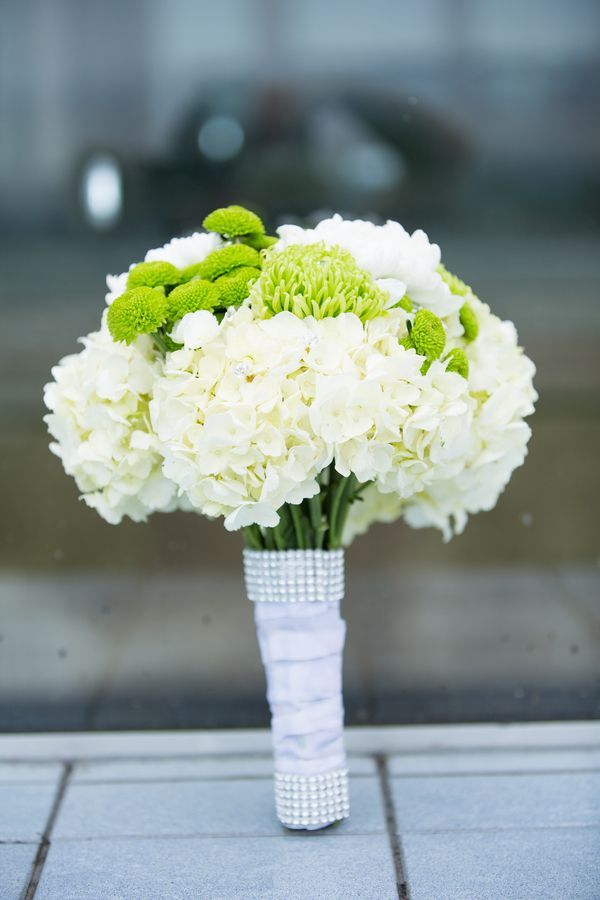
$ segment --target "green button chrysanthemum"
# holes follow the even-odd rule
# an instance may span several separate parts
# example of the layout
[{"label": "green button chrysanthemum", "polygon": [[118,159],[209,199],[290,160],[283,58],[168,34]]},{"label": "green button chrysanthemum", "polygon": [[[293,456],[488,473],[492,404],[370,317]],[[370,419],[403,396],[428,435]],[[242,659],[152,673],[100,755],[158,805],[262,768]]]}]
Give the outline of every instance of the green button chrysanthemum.
[{"label": "green button chrysanthemum", "polygon": [[268,248],[277,243],[278,239],[277,237],[261,234],[252,234],[243,238],[245,244],[259,251]]},{"label": "green button chrysanthemum", "polygon": [[479,326],[477,317],[472,307],[469,303],[465,302],[460,309],[459,314],[460,321],[464,330],[464,337],[469,343],[477,338],[479,331]]},{"label": "green button chrysanthemum", "polygon": [[219,277],[214,283],[214,287],[218,288],[220,296],[219,305],[222,307],[238,306],[248,297],[251,283],[255,281],[260,274],[260,269],[252,267],[238,267],[231,274]]},{"label": "green button chrysanthemum", "polygon": [[446,338],[443,323],[434,313],[426,309],[418,309],[410,333],[410,339],[417,352],[431,361],[439,358],[444,350]]},{"label": "green button chrysanthemum", "polygon": [[469,363],[466,355],[462,349],[458,348],[453,348],[448,354],[446,358],[446,371],[457,373],[467,380],[469,372]]},{"label": "green button chrysanthemum", "polygon": [[212,281],[231,272],[236,268],[244,266],[260,268],[261,261],[259,252],[253,248],[243,244],[232,244],[215,251],[210,254],[201,262],[184,270],[184,274],[189,277],[198,277]]},{"label": "green button chrysanthemum", "polygon": [[216,285],[206,280],[195,280],[176,287],[167,297],[169,322],[176,322],[188,313],[200,310],[212,310],[220,304],[220,292]]},{"label": "green button chrysanthemum", "polygon": [[128,288],[141,287],[158,287],[162,286],[166,287],[180,284],[182,280],[182,274],[180,270],[169,262],[163,261],[150,261],[140,263],[133,267],[129,273],[127,283]]},{"label": "green button chrysanthemum", "polygon": [[268,317],[283,311],[289,311],[299,317],[313,316],[317,319],[336,316],[344,313],[355,313],[363,322],[380,314],[384,309],[389,295],[376,285],[369,273],[359,267],[351,253],[337,245],[327,246],[322,243],[308,245],[291,245],[279,252],[273,250],[264,257],[262,273],[251,289],[251,295],[254,308],[258,315]]},{"label": "green button chrysanthemum", "polygon": [[166,322],[168,313],[168,301],[163,291],[157,288],[145,287],[138,287],[127,291],[113,301],[107,312],[107,324],[112,337],[116,341],[131,344],[139,334],[147,334],[155,332]]},{"label": "green button chrysanthemum", "polygon": [[262,220],[253,212],[239,205],[230,205],[230,206],[214,210],[203,220],[203,226],[209,231],[216,232],[227,238],[241,237],[253,234],[264,234],[264,226]]},{"label": "green button chrysanthemum", "polygon": [[450,289],[451,293],[460,296],[465,296],[472,293],[471,288],[458,277],[445,268],[442,264],[438,264],[437,270],[443,280],[448,286]]}]

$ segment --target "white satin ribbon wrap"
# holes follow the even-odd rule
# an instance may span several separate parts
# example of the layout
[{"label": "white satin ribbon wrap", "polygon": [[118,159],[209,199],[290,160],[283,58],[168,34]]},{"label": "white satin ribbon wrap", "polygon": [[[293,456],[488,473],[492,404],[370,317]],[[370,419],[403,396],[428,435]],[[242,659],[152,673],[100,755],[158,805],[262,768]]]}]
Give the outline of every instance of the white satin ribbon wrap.
[{"label": "white satin ribbon wrap", "polygon": [[267,695],[272,715],[272,734],[276,771],[284,773],[310,775],[344,767],[346,762],[343,740],[342,655],[345,637],[345,624],[340,616],[339,601],[308,603],[255,603],[255,617],[258,639],[267,679]]},{"label": "white satin ribbon wrap", "polygon": [[267,696],[271,710],[278,816],[287,827],[313,828],[322,827],[348,815],[346,759],[343,739],[342,658],[346,628],[340,616],[340,601],[343,595],[343,551],[246,551],[244,557],[247,593],[254,602],[257,634],[267,681]]}]

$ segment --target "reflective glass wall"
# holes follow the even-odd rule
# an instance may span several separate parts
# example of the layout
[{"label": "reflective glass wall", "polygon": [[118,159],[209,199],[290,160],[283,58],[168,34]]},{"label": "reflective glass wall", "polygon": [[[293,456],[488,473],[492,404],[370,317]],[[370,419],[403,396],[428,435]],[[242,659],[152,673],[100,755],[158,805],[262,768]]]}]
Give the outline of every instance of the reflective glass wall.
[{"label": "reflective glass wall", "polygon": [[242,592],[239,540],[215,524],[181,513],[111,528],[78,500],[76,488],[47,449],[40,392],[53,364],[99,323],[106,272],[118,272],[173,235],[195,229],[209,208],[238,201],[257,209],[274,228],[281,220],[311,222],[332,210],[377,221],[395,217],[411,228],[423,227],[442,247],[445,260],[502,316],[512,318],[538,369],[539,404],[530,453],[493,512],[474,517],[463,535],[444,545],[436,532],[413,532],[401,525],[376,527],[352,547],[348,562],[346,697],[350,723],[517,720],[594,717],[600,706],[600,534],[598,454],[600,443],[599,283],[600,169],[600,6],[593,0],[426,0],[420,2],[333,0],[226,0],[214,5],[187,0],[7,0],[0,7],[0,289],[3,322],[0,378],[2,502],[0,506],[0,728],[7,730],[255,725],[268,720],[250,607]]}]

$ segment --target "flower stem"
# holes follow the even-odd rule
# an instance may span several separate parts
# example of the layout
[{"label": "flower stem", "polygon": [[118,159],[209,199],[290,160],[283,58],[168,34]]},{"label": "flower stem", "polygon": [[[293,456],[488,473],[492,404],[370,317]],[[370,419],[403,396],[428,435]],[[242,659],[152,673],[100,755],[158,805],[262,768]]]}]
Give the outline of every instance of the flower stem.
[{"label": "flower stem", "polygon": [[322,549],[323,540],[326,527],[324,523],[321,502],[321,493],[320,493],[308,499],[308,508],[311,528],[313,536],[313,540],[315,549]]},{"label": "flower stem", "polygon": [[160,332],[161,331],[157,331],[152,334],[153,339],[163,356],[166,356],[167,350],[167,346],[163,336]]},{"label": "flower stem", "polygon": [[305,549],[305,545],[300,508],[298,505],[289,504],[289,508],[293,523],[296,540],[297,549]]},{"label": "flower stem", "polygon": [[343,481],[337,508],[337,512],[333,534],[333,548],[339,548],[342,543],[343,533],[349,509],[356,496],[355,491],[357,483],[356,476],[352,473]]},{"label": "flower stem", "polygon": [[259,550],[264,550],[264,544],[260,530],[260,528],[256,525],[251,525],[243,528],[243,533],[246,546],[250,549]]}]

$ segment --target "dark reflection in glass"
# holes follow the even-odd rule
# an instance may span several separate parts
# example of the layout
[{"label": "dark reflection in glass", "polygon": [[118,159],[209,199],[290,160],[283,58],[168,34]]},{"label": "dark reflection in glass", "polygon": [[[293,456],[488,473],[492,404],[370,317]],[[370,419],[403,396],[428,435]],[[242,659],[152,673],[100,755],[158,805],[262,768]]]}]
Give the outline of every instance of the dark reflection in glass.
[{"label": "dark reflection in glass", "polygon": [[106,272],[119,272],[153,245],[198,226],[206,210],[225,201],[251,204],[274,228],[282,218],[311,222],[331,211],[425,228],[442,246],[445,258],[501,316],[515,319],[523,342],[538,365],[539,405],[529,459],[492,512],[472,521],[463,536],[444,546],[436,534],[379,526],[354,546],[348,565],[346,693],[349,723],[378,723],[594,717],[600,710],[600,532],[597,449],[600,445],[599,280],[600,151],[597,124],[600,89],[600,6],[592,0],[533,3],[432,0],[428,3],[231,0],[208,7],[192,2],[24,0],[3,5],[0,33],[0,283],[4,339],[0,356],[0,429],[3,500],[0,510],[0,728],[15,730],[257,725],[267,721],[264,687],[249,603],[243,598],[238,538],[192,515],[157,516],[146,525],[108,526],[77,501],[76,488],[49,453],[41,416],[41,389],[52,364],[98,323]]}]

